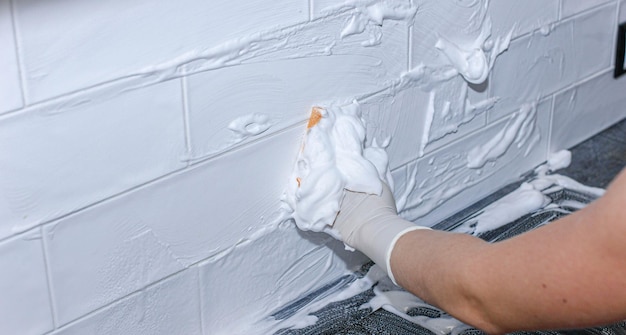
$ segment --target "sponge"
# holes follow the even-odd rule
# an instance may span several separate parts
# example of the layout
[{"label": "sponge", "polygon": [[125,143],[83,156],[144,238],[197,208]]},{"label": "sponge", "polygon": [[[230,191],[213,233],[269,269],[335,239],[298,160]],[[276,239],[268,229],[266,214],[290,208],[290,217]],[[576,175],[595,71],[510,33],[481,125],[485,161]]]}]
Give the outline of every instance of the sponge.
[{"label": "sponge", "polygon": [[371,146],[366,146],[366,127],[361,115],[359,106],[356,102],[346,106],[313,107],[299,154],[283,200],[287,204],[293,218],[299,228],[306,231],[325,232],[338,239],[342,237],[332,227],[340,208],[342,198],[345,190],[380,195],[382,191],[382,181],[392,185],[388,165],[388,158],[384,149],[373,140]]}]

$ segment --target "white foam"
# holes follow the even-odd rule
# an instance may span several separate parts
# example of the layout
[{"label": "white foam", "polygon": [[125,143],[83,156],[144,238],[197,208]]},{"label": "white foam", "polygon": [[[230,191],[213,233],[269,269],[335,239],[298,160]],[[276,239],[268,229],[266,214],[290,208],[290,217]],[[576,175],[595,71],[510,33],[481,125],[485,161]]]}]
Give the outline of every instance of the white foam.
[{"label": "white foam", "polygon": [[486,207],[478,217],[468,222],[473,226],[472,233],[477,234],[492,230],[518,219],[525,215],[544,207],[550,203],[550,199],[539,190],[536,189],[532,183],[524,183],[518,189]]},{"label": "white foam", "polygon": [[325,232],[341,240],[338,231],[331,229],[340,207],[340,203],[345,189],[352,191],[380,195],[382,191],[381,177],[391,184],[390,174],[388,170],[388,158],[384,149],[378,146],[375,140],[372,146],[365,146],[365,125],[360,116],[359,105],[355,103],[347,106],[333,106],[318,110],[322,115],[321,121],[306,131],[303,142],[303,146],[298,158],[284,198],[298,227],[306,231]]},{"label": "white foam", "polygon": [[255,324],[254,329],[251,333],[260,334],[272,334],[281,329],[301,329],[315,324],[319,319],[311,314],[318,311],[332,303],[349,299],[368,290],[378,283],[385,280],[390,281],[385,272],[379,267],[374,264],[369,270],[365,276],[354,281],[347,286],[343,290],[314,301],[300,309],[291,317],[281,320],[277,320],[273,317],[267,318]]},{"label": "white foam", "polygon": [[550,155],[547,162],[547,166],[550,171],[556,171],[567,167],[571,164],[572,156],[571,152],[567,150],[562,150],[558,152]]},{"label": "white foam", "polygon": [[505,154],[514,143],[519,147],[523,146],[534,132],[536,127],[536,104],[526,104],[516,113],[512,115],[506,126],[495,136],[487,142],[470,150],[468,154],[468,168],[475,169],[483,167],[487,162],[491,162]]}]

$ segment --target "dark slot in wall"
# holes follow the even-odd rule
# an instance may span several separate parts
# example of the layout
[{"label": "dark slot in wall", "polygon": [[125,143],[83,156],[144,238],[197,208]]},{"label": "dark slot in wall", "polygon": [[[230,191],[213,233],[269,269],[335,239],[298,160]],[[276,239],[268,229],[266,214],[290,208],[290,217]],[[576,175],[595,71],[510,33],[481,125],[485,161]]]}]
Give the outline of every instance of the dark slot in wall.
[{"label": "dark slot in wall", "polygon": [[614,77],[617,78],[625,74],[626,72],[625,55],[626,57],[626,21],[618,26],[617,44],[616,51],[616,57]]}]

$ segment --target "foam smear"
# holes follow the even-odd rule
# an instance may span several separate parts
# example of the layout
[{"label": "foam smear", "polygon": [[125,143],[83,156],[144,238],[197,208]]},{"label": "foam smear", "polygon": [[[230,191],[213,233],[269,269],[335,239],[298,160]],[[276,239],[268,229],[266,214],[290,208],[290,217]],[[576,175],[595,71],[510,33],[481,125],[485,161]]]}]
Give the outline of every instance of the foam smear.
[{"label": "foam smear", "polygon": [[255,325],[258,334],[272,334],[282,329],[301,329],[315,324],[318,320],[317,316],[312,314],[332,303],[346,300],[356,296],[370,289],[376,284],[386,281],[391,282],[388,278],[386,272],[374,264],[363,277],[354,281],[341,290],[335,293],[313,301],[299,310],[292,316],[286,319],[281,320],[277,320],[272,317],[263,320]]},{"label": "foam smear", "polygon": [[[342,290],[311,303],[301,309],[295,315],[283,320],[276,320],[270,317],[255,325],[255,330],[263,330],[258,333],[271,334],[283,329],[302,329],[315,324],[319,319],[314,314],[330,304],[352,298],[373,288],[374,295],[370,301],[360,306],[360,309],[370,309],[374,311],[381,309],[385,310],[438,334],[449,334],[456,330],[467,328],[464,324],[444,312],[429,305],[417,297],[405,291],[394,285],[383,270],[375,264],[369,270],[365,276],[356,280]],[[432,317],[425,315],[408,315],[417,308],[424,308],[434,313],[436,317]]]},{"label": "foam smear", "polygon": [[[535,170],[537,176],[529,181],[522,184],[519,188],[483,209],[478,217],[468,220],[458,231],[477,235],[492,230],[514,221],[528,214],[551,205],[551,199],[545,195],[566,188],[599,197],[604,194],[604,190],[583,185],[568,177],[551,173],[557,170],[568,167],[571,162],[571,152],[564,150],[551,155],[546,164],[542,165]],[[585,205],[571,203],[571,207],[580,208]]]},{"label": "foam smear", "polygon": [[545,195],[532,183],[523,183],[518,189],[502,198],[498,201],[486,207],[480,215],[474,219],[468,221],[469,227],[461,228],[460,232],[479,234],[492,230],[518,219],[527,214],[544,207],[550,203],[550,199]]},{"label": "foam smear", "polygon": [[[383,278],[374,289],[375,296],[367,303],[361,306],[361,309],[370,308],[374,311],[383,309],[429,330],[436,334],[450,334],[453,330],[464,326],[463,323],[455,319],[446,313],[426,303],[421,299],[406,291],[400,290],[392,283],[390,279]],[[410,315],[411,312],[418,308],[425,308],[435,312],[437,317],[433,317],[425,315]]]},{"label": "foam smear", "polygon": [[486,163],[494,161],[508,152],[509,147],[515,143],[520,149],[533,135],[537,136],[537,132],[533,131],[536,127],[537,105],[534,103],[523,105],[518,112],[513,114],[504,128],[495,136],[490,140],[484,144],[474,148],[468,153],[468,168],[475,169],[482,168]]},{"label": "foam smear", "polygon": [[[506,36],[502,38],[492,39],[491,36],[492,28],[491,17],[485,16],[481,32],[477,39],[467,46],[460,46],[442,37],[440,37],[435,47],[443,53],[448,59],[450,63],[461,76],[468,82],[474,84],[484,83],[495,63],[495,59],[503,52],[508,49],[512,36],[512,31]],[[483,9],[486,10],[489,2],[484,2]]]},{"label": "foam smear", "polygon": [[341,236],[332,226],[339,210],[344,190],[380,195],[382,191],[381,179],[393,187],[391,175],[388,169],[388,157],[383,147],[379,146],[375,139],[370,147],[365,144],[365,125],[359,110],[359,106],[356,102],[347,106],[332,106],[325,108],[314,108],[293,173],[283,199],[299,228],[306,231],[325,232],[341,241]]},{"label": "foam smear", "polygon": [[381,28],[385,20],[391,20],[412,22],[417,10],[417,6],[388,1],[380,2],[348,1],[337,6],[332,6],[323,11],[341,10],[348,8],[353,8],[354,12],[349,22],[342,31],[340,35],[342,39],[348,36],[364,33],[369,25],[377,28],[368,41],[361,42],[361,45],[366,47],[380,44],[382,41],[382,32]]}]

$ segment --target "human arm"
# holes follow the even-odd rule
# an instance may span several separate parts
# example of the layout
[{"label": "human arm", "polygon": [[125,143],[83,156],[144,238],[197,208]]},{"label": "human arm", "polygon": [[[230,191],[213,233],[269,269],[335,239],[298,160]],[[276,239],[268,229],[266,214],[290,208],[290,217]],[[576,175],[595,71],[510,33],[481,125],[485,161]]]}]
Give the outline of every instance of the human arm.
[{"label": "human arm", "polygon": [[502,242],[491,244],[469,235],[423,230],[409,232],[401,235],[391,253],[390,266],[397,283],[424,300],[445,310],[460,320],[491,333],[502,333],[514,330],[572,328],[604,324],[626,318],[626,245],[623,241],[626,236],[626,174],[624,171],[608,189],[606,195],[582,210],[543,227]]}]

